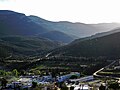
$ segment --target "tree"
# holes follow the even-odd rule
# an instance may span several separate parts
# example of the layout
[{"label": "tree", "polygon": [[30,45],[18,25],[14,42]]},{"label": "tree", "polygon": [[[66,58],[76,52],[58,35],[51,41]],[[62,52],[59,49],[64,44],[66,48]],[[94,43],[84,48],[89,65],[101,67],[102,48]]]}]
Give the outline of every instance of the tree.
[{"label": "tree", "polygon": [[101,83],[101,87],[100,85],[99,90],[105,90],[105,85],[104,87]]},{"label": "tree", "polygon": [[36,88],[37,84],[36,82],[32,82],[32,88]]},{"label": "tree", "polygon": [[39,70],[35,70],[34,73],[36,75],[40,75],[40,71]]},{"label": "tree", "polygon": [[13,75],[17,77],[19,73],[18,73],[17,69],[14,69],[12,72]]},{"label": "tree", "polygon": [[26,74],[25,70],[21,70],[20,73],[20,75],[25,76]]},{"label": "tree", "polygon": [[109,84],[109,88],[110,88],[115,90],[120,89],[119,83],[115,82]]},{"label": "tree", "polygon": [[2,76],[6,75],[6,72],[4,70],[0,70],[0,75],[4,75]]},{"label": "tree", "polygon": [[2,88],[5,88],[7,84],[7,80],[4,78],[2,78],[1,81]]},{"label": "tree", "polygon": [[6,71],[6,76],[11,76],[12,74],[12,72],[8,71],[7,73]]}]

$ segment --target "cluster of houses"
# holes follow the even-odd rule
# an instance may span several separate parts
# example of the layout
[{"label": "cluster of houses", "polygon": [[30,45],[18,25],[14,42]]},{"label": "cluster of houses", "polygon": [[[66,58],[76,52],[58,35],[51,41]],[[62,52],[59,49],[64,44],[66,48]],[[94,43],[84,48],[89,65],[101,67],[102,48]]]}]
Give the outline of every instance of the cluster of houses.
[{"label": "cluster of houses", "polygon": [[[90,85],[84,84],[80,84],[80,82],[85,82],[94,80],[93,76],[89,76],[77,79],[70,79],[71,76],[75,75],[79,77],[80,77],[80,74],[78,73],[71,73],[69,74],[57,77],[57,79],[52,78],[52,77],[51,75],[47,76],[41,76],[43,77],[37,76],[20,76],[19,80],[15,81],[11,82],[13,83],[7,84],[7,87],[10,88],[6,90],[11,90],[15,88],[17,89],[15,90],[21,90],[25,88],[27,88],[27,90],[31,90],[29,89],[33,86],[33,82],[37,83],[37,85],[46,85],[44,84],[48,85],[54,82],[60,83],[63,82],[65,83],[67,88],[69,89],[67,90],[91,90],[89,86]],[[42,90],[48,90],[47,87],[43,87],[45,88]]]}]

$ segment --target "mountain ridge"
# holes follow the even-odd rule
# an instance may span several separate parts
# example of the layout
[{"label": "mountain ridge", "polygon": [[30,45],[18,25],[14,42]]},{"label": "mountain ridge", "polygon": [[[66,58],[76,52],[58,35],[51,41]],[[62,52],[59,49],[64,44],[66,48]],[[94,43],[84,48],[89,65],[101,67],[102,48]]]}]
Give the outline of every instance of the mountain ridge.
[{"label": "mountain ridge", "polygon": [[120,32],[115,32],[117,33],[114,33],[104,36],[91,39],[84,40],[82,41],[78,39],[79,40],[72,42],[74,43],[70,43],[69,45],[64,46],[61,48],[57,49],[54,51],[53,51],[51,55],[53,56],[55,55],[56,57],[56,55],[60,56],[64,56],[79,57],[100,57],[119,58],[120,54],[119,55],[120,51],[120,41],[119,43],[120,37]]},{"label": "mountain ridge", "polygon": [[[21,53],[21,50],[25,50],[30,52],[35,53],[36,51],[46,51],[53,50],[58,47],[62,45],[61,43],[63,42],[66,43],[70,43],[62,48],[63,52],[60,52],[60,54],[77,56],[99,56],[99,54],[103,56],[104,56],[102,53],[104,52],[105,55],[108,55],[103,51],[105,50],[110,53],[111,51],[112,53],[111,49],[115,49],[118,53],[117,48],[119,51],[119,42],[117,43],[118,38],[117,40],[116,36],[119,38],[120,29],[117,27],[119,27],[119,24],[115,24],[113,23],[109,24],[93,25],[81,23],[74,23],[66,21],[54,22],[45,20],[41,18],[34,16],[26,16],[25,14],[17,13],[13,11],[8,11],[6,10],[2,11],[1,10],[0,19],[0,39],[1,49],[3,46],[6,52],[6,46],[9,50],[8,51],[12,48],[13,52],[19,52]],[[108,29],[113,28],[118,28],[112,31],[101,33],[99,33],[90,37],[77,39],[78,40],[72,41],[75,39],[82,36],[79,35],[90,35],[101,30],[102,27],[103,31],[105,28],[103,27],[114,24],[110,27],[107,27]],[[115,45],[111,43],[116,43],[117,46],[115,48]],[[73,37],[75,33],[77,33],[76,37]],[[111,40],[110,42],[111,37],[116,40]],[[21,39],[23,39],[26,41],[21,41]],[[6,41],[6,37],[8,40],[10,41]],[[97,49],[99,53],[97,55]],[[107,45],[108,47],[109,45],[109,51],[108,49]],[[25,40],[28,39],[29,37],[29,40]],[[73,41],[72,43],[69,42]],[[23,51],[22,53],[25,54]],[[13,38],[10,37],[13,36]],[[100,42],[101,46],[99,44]],[[112,44],[113,46],[113,47],[111,46]],[[22,44],[19,43],[21,42]],[[109,43],[110,45],[107,44]]]},{"label": "mountain ridge", "polygon": [[[118,23],[105,23],[91,24],[87,24],[78,22],[74,23],[67,21],[62,21],[54,22],[43,19],[37,16],[32,15],[28,17],[30,18],[30,19],[36,23],[41,25],[47,28],[49,28],[54,31],[58,31],[62,32],[66,34],[75,36],[75,39],[87,37],[93,35],[97,33],[106,32],[114,29],[118,27],[120,27],[120,24]],[[110,27],[107,26],[111,25],[110,26]]]}]

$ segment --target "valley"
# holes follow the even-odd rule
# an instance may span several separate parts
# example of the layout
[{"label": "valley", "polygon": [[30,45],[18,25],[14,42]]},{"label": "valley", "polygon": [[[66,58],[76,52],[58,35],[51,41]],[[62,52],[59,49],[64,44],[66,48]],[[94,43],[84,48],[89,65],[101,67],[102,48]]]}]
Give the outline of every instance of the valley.
[{"label": "valley", "polygon": [[[19,80],[24,79],[29,81],[26,83],[30,85],[30,88],[34,88],[31,85],[38,84],[37,88],[42,86],[46,87],[52,86],[61,87],[61,83],[63,84],[65,83],[68,87],[73,85],[69,85],[73,82],[68,83],[72,78],[74,82],[74,89],[77,83],[86,87],[92,87],[99,88],[102,83],[112,82],[106,79],[109,79],[116,83],[116,78],[120,76],[119,68],[120,66],[119,62],[120,54],[120,23],[110,23],[92,24],[78,23],[74,23],[66,21],[61,21],[57,22],[49,21],[33,15],[28,16],[22,13],[6,10],[0,10],[0,77],[8,80],[9,81],[8,85],[14,83]],[[41,79],[42,77],[47,77],[47,80]],[[0,79],[2,83],[3,79]],[[90,82],[87,78],[91,80]],[[23,88],[19,90],[24,90]],[[28,89],[29,85],[27,85]],[[90,84],[89,86],[88,81]],[[21,86],[24,87],[25,85]],[[29,82],[30,79],[30,83]]]}]

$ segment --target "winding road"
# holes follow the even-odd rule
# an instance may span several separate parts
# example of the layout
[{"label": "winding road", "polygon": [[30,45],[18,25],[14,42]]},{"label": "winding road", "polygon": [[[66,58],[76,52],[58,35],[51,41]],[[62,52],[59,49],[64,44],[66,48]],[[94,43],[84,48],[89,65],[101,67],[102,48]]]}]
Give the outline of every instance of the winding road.
[{"label": "winding road", "polygon": [[94,77],[101,78],[111,78],[119,80],[120,78],[111,76],[108,76],[98,75],[98,73],[111,66],[115,64],[117,61],[113,61],[112,63],[100,69],[94,73],[93,74]]}]

